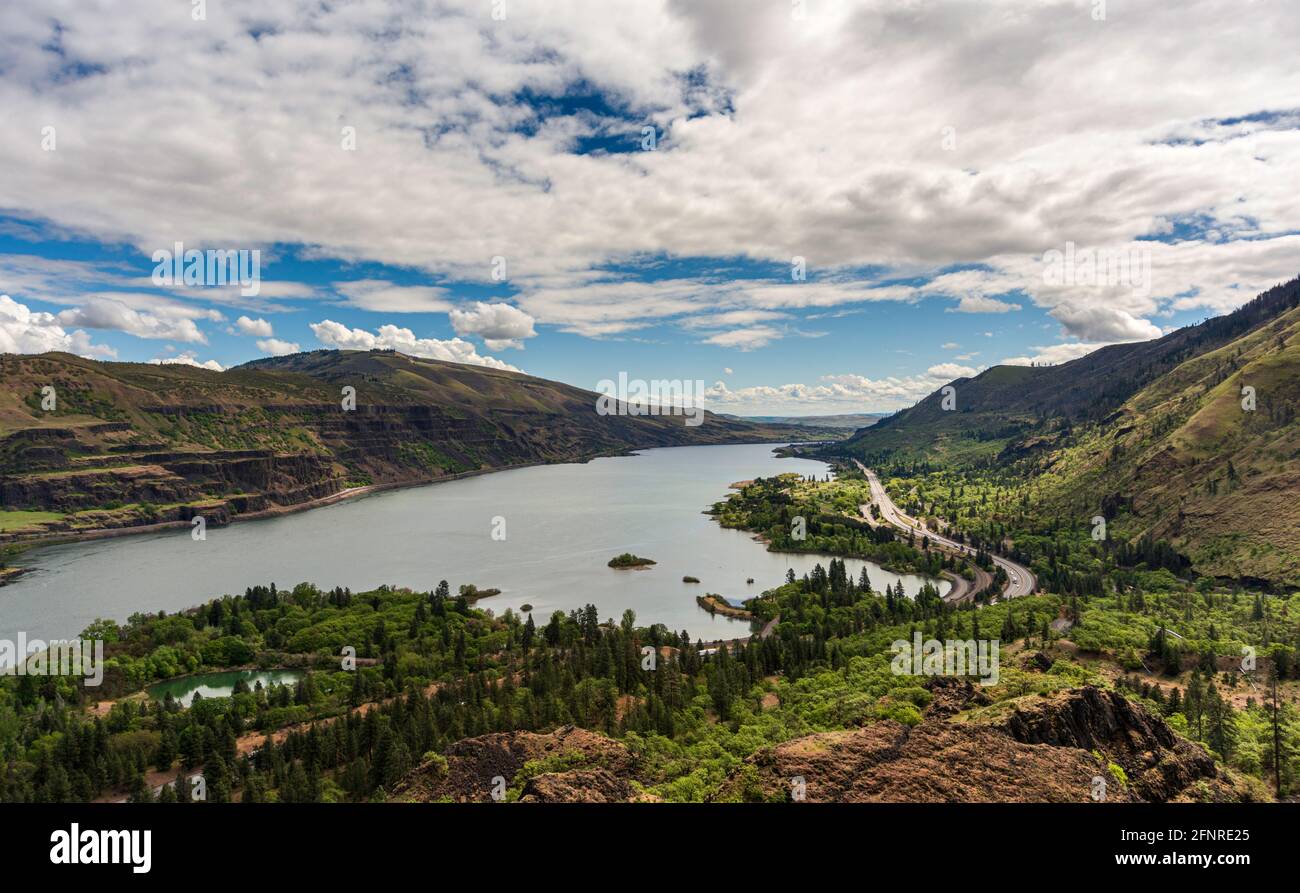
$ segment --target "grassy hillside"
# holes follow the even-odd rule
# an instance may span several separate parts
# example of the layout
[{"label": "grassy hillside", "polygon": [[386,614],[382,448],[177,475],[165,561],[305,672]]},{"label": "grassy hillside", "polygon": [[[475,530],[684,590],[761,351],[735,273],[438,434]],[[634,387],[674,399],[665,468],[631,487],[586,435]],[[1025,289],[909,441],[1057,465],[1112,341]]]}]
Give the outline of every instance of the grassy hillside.
[{"label": "grassy hillside", "polygon": [[1232,313],[1189,326],[1152,341],[1108,346],[1069,363],[1043,367],[995,366],[974,377],[953,380],[955,410],[944,410],[942,391],[936,391],[917,404],[862,430],[836,450],[864,458],[916,459],[948,463],[985,465],[1009,458],[1000,454],[1009,446],[1018,451],[1035,446],[1035,438],[1047,432],[1104,420],[1138,392],[1193,358],[1214,352],[1300,306],[1299,278],[1269,290]]},{"label": "grassy hillside", "polygon": [[[601,416],[595,393],[513,372],[409,357],[395,352],[321,351],[256,361],[221,373],[189,366],[98,362],[64,354],[0,357],[0,507],[4,514],[0,536],[76,532],[187,520],[198,513],[219,524],[236,515],[270,511],[331,497],[349,488],[417,482],[519,464],[575,460],[645,447],[807,438],[809,429],[751,423],[710,414],[694,428],[680,416]],[[57,403],[49,410],[41,401],[46,387],[53,387]],[[355,410],[345,411],[343,401],[346,388],[355,389]]]},{"label": "grassy hillside", "polygon": [[[1284,585],[1300,580],[1300,506],[1294,496],[1300,488],[1300,435],[1295,418],[1300,396],[1300,279],[1266,292],[1233,313],[1149,342],[1108,347],[1073,362],[1051,367],[992,367],[974,378],[954,380],[956,410],[944,411],[940,392],[824,451],[857,456],[881,467],[1007,473],[1021,481],[1038,514],[1085,526],[1098,513],[1112,522],[1109,535],[1133,544],[1144,537],[1170,542],[1201,573]],[[1243,387],[1255,388],[1255,410],[1243,409]]]},{"label": "grassy hillside", "polygon": [[[1048,501],[1077,503],[1080,509],[1103,508],[1120,534],[1130,538],[1146,533],[1169,541],[1186,554],[1200,572],[1219,576],[1256,578],[1280,584],[1300,580],[1300,426],[1295,418],[1300,395],[1300,307],[1220,348],[1191,359],[1137,393],[1104,423],[1076,432],[1068,446],[1038,458],[1041,490]],[[1243,409],[1245,387],[1255,388],[1255,410]]]}]

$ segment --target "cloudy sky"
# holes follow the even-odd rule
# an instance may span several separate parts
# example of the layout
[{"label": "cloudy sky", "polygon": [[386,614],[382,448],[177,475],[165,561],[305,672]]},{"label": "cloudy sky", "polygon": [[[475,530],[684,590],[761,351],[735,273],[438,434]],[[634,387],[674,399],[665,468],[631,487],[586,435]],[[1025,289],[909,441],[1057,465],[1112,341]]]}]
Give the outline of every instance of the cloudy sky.
[{"label": "cloudy sky", "polygon": [[[49,0],[0,6],[0,351],[65,350],[102,359],[199,363],[215,369],[294,350],[388,347],[423,356],[511,368],[588,387],[617,376],[705,380],[718,410],[746,413],[824,413],[901,408],[948,380],[1000,362],[1062,362],[1103,344],[1142,339],[1231,309],[1300,272],[1300,7],[1290,0],[588,0],[417,0],[345,3],[298,0]],[[259,250],[260,287],[158,281],[153,257],[179,243],[187,250]]]}]

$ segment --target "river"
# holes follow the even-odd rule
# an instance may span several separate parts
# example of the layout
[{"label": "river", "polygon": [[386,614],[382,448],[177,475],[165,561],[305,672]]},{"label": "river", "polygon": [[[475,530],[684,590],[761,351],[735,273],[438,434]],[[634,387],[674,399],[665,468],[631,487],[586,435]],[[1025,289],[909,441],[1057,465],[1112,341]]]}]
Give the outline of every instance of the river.
[{"label": "river", "polygon": [[[0,590],[0,638],[71,638],[100,616],[122,622],[135,612],[185,609],[219,595],[242,593],[248,585],[276,583],[281,589],[306,580],[325,588],[345,586],[359,592],[385,583],[427,591],[446,578],[455,592],[464,582],[503,591],[478,602],[478,607],[500,612],[530,603],[540,623],[553,611],[596,604],[602,618],[619,618],[625,609],[635,610],[639,623],[660,622],[701,639],[745,636],[750,624],[709,614],[695,604],[695,595],[711,591],[738,601],[781,583],[789,567],[801,575],[824,557],[770,553],[748,533],[724,529],[702,512],[727,495],[730,482],[789,471],[822,475],[829,470],[823,462],[774,456],[772,444],[661,448],[579,464],[538,466],[371,495],[296,514],[208,529],[205,541],[193,541],[189,529],[33,549],[18,562],[35,569]],[[911,595],[925,579],[885,572],[873,563],[847,561],[854,576],[865,563],[875,589],[900,580]],[[628,551],[658,562],[649,570],[615,570],[605,566],[610,557]],[[699,578],[700,584],[683,584],[685,574]]]}]

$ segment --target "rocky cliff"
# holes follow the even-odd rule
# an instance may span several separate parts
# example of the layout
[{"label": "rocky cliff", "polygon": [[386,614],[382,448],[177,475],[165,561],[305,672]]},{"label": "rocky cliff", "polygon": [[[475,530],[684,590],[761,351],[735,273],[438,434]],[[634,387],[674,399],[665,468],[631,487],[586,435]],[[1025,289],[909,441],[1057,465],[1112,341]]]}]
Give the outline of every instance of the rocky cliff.
[{"label": "rocky cliff", "polygon": [[923,721],[912,728],[887,720],[858,729],[807,736],[758,752],[725,785],[718,800],[790,800],[793,778],[804,779],[806,802],[1096,802],[1133,802],[1242,799],[1246,794],[1218,771],[1212,758],[1202,748],[1177,737],[1163,720],[1118,694],[1090,686],[1061,692],[1049,697],[1033,696],[949,716],[954,706],[978,704],[979,692],[967,683],[939,680],[940,688]]},{"label": "rocky cliff", "polygon": [[[978,689],[965,682],[942,679],[932,684],[934,698],[919,726],[881,720],[861,728],[804,736],[755,753],[720,787],[713,800],[780,802],[794,800],[795,779],[802,779],[804,802],[1058,802],[1239,801],[1250,795],[1220,771],[1205,750],[1176,736],[1164,721],[1115,692],[1088,687],[990,705]],[[523,802],[614,802],[655,799],[639,789],[656,783],[620,741],[570,726],[545,735],[526,732],[492,734],[455,743],[440,758],[425,761],[398,784],[392,795],[399,801],[491,801],[493,779],[500,776]]]}]

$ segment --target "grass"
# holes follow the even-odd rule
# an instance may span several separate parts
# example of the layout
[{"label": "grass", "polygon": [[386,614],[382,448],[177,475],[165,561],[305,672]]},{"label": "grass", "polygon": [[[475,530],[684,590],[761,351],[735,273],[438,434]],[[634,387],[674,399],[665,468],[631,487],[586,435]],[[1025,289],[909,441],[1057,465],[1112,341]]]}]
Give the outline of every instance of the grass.
[{"label": "grass", "polygon": [[59,520],[63,518],[63,513],[34,510],[30,511],[22,510],[0,510],[0,530],[5,532],[19,530],[46,522]]}]

